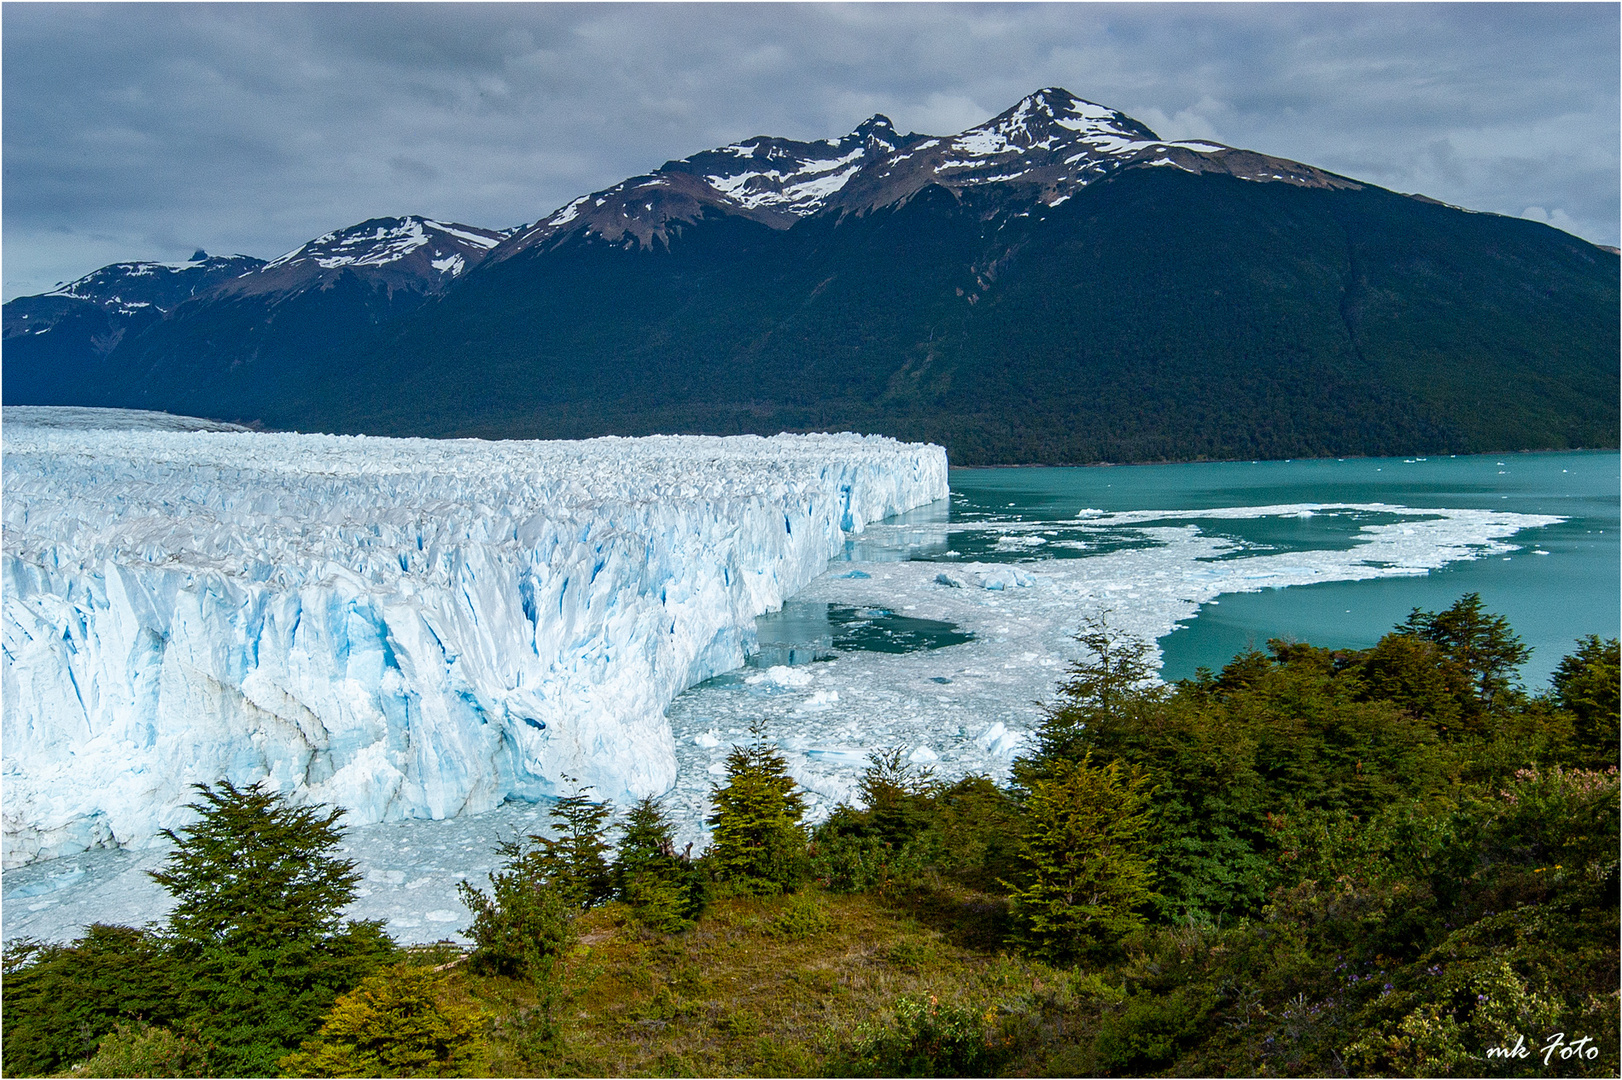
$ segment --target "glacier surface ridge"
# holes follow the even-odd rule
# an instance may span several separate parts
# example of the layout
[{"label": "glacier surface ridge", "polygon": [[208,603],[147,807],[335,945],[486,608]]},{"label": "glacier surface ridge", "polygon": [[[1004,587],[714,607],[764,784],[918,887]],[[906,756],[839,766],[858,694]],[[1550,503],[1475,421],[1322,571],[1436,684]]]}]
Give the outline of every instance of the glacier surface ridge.
[{"label": "glacier surface ridge", "polygon": [[50,427],[8,422],[4,434],[3,618],[3,860],[7,867],[97,847],[143,847],[187,820],[194,782],[269,783],[299,799],[344,806],[349,824],[449,817],[556,794],[577,782],[616,802],[665,791],[675,782],[676,760],[665,708],[682,689],[741,664],[754,643],[754,619],[809,583],[866,524],[948,496],[946,453],[939,447],[857,435],[605,438],[578,442],[505,442]]}]

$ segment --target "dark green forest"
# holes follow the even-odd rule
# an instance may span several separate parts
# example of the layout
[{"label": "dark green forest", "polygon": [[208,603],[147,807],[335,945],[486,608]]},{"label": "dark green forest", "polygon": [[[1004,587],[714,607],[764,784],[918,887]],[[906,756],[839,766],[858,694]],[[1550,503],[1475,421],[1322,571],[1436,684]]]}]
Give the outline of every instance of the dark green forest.
[{"label": "dark green forest", "polygon": [[1517,676],[1529,650],[1472,594],[1442,612],[1416,611],[1368,650],[1330,650],[1280,639],[1175,685],[1153,680],[1148,646],[1095,621],[1077,635],[1083,647],[1006,784],[977,775],[946,783],[894,752],[873,755],[857,801],[808,829],[794,782],[764,727],[732,751],[713,792],[712,846],[694,857],[675,851],[670,817],[652,798],[619,813],[580,791],[554,805],[549,833],[504,841],[502,870],[463,889],[473,947],[399,948],[374,924],[341,920],[357,881],[353,866],[333,856],[341,815],[252,789],[205,786],[158,880],[178,901],[163,925],[93,927],[72,943],[9,942],[3,967],[5,1075],[1012,1075],[1615,1076],[1618,1060],[1618,640],[1579,640],[1545,689],[1526,689]]}]

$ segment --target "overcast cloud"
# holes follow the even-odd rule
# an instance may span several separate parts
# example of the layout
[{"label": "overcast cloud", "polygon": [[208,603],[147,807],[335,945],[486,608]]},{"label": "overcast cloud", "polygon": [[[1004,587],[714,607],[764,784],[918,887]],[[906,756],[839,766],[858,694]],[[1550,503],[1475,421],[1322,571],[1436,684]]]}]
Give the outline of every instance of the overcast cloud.
[{"label": "overcast cloud", "polygon": [[413,213],[497,228],[535,220],[574,197],[700,150],[759,133],[806,139],[840,136],[877,111],[907,130],[949,135],[1002,111],[1029,91],[1052,84],[1131,114],[1168,138],[1203,137],[1304,162],[1473,209],[1533,217],[1605,245],[1619,244],[1619,7],[1615,4],[1541,5],[634,5],[69,5],[7,3],[3,9],[4,297],[38,292],[117,259],[184,259],[195,249],[272,257],[326,231],[373,217]]}]

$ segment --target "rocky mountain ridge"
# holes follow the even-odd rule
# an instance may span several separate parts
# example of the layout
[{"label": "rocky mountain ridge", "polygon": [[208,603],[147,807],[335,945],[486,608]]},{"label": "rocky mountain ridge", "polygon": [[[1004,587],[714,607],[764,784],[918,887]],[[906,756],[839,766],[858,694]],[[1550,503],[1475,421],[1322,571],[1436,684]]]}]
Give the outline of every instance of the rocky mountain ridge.
[{"label": "rocky mountain ridge", "polygon": [[[412,217],[364,221],[218,281],[165,310],[117,308],[128,324],[30,333],[36,296],[7,303],[5,402],[165,409],[275,427],[403,434],[529,437],[852,429],[945,443],[958,463],[1115,461],[1429,452],[1616,445],[1617,256],[1539,223],[1461,210],[1276,157],[1199,140],[1168,140],[1121,112],[1049,87],[951,138],[901,133],[880,114],[839,138],[808,142],[760,136],[688,156],[569,203],[529,225],[499,231]],[[130,299],[114,289],[101,308]]]}]

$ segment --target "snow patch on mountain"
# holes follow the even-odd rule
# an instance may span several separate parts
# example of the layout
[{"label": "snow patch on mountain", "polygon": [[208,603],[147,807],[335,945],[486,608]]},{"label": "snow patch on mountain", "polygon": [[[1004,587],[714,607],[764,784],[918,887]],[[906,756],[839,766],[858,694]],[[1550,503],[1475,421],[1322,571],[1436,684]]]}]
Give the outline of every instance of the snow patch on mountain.
[{"label": "snow patch on mountain", "polygon": [[404,259],[421,249],[429,248],[428,257],[433,268],[454,278],[467,266],[466,255],[472,252],[481,255],[497,245],[505,234],[495,230],[485,230],[414,216],[401,218],[375,219],[344,229],[334,230],[272,260],[262,268],[267,271],[310,262],[324,270],[346,267],[383,267]]},{"label": "snow patch on mountain", "polygon": [[660,437],[563,443],[449,441],[28,426],[8,415],[4,440],[3,637],[4,865],[96,847],[142,845],[183,818],[193,782],[269,782],[299,798],[344,805],[352,825],[406,818],[443,818],[558,792],[567,774],[620,801],[669,788],[676,760],[664,709],[682,688],[740,664],[753,637],[753,619],[805,585],[867,523],[947,495],[945,452],[871,436]]}]

